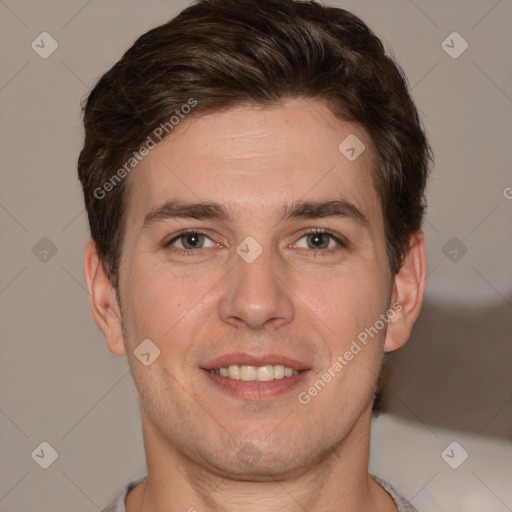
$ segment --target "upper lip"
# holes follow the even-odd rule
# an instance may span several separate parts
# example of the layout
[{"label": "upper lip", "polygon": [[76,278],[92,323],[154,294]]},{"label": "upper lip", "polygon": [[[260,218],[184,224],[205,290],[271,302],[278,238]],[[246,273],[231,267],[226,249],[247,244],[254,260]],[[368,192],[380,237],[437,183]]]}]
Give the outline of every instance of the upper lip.
[{"label": "upper lip", "polygon": [[238,353],[225,354],[210,361],[201,367],[207,370],[217,369],[223,367],[227,367],[234,364],[252,366],[258,367],[266,365],[282,365],[299,371],[303,370],[310,369],[310,366],[298,360],[280,355],[276,354],[260,354],[256,355],[247,353],[238,352]]}]

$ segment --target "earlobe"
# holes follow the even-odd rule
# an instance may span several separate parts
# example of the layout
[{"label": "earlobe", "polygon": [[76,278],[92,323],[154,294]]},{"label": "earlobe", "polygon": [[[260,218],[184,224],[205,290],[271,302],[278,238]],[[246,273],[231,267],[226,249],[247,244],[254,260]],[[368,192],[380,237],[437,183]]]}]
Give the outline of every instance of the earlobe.
[{"label": "earlobe", "polygon": [[84,269],[85,278],[90,297],[91,306],[94,318],[99,328],[102,332],[106,339],[109,350],[116,355],[125,355],[124,339],[122,335],[121,318],[120,310],[116,295],[116,291],[104,269],[103,265],[98,255],[96,244],[92,240],[87,243],[85,252]]},{"label": "earlobe", "polygon": [[[390,315],[386,335],[384,350],[388,352],[396,350],[406,343],[411,333],[414,324],[420,312],[424,297],[426,276],[427,271],[424,244],[424,234],[419,230],[411,236],[409,248],[401,268],[394,278],[390,310],[394,310],[394,315]],[[399,303],[397,307],[392,306]]]}]

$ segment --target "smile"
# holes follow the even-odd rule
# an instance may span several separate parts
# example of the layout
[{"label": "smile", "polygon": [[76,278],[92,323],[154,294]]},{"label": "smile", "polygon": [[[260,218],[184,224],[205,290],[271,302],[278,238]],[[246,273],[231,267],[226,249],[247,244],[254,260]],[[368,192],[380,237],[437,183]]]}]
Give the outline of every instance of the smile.
[{"label": "smile", "polygon": [[300,372],[290,367],[278,364],[274,365],[269,364],[261,366],[254,366],[233,364],[228,366],[210,370],[211,373],[224,377],[228,379],[246,381],[255,381],[264,382],[297,376]]}]

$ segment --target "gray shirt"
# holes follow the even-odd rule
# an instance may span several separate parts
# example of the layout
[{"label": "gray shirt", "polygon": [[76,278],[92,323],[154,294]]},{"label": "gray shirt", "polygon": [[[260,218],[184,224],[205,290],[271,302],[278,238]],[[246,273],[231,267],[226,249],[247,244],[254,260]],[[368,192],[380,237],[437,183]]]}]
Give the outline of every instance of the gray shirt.
[{"label": "gray shirt", "polygon": [[[115,501],[105,508],[102,512],[126,512],[125,503],[128,492],[144,480],[147,475],[145,474],[135,478],[127,483],[120,491]],[[397,512],[417,512],[419,511],[402,496],[387,482],[371,474],[369,475],[386,490],[397,506]]]}]

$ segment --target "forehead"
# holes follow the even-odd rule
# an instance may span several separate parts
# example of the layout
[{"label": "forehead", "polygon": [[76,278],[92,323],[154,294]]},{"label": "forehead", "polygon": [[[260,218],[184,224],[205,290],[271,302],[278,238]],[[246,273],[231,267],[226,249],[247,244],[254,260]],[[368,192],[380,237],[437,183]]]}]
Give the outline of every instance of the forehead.
[{"label": "forehead", "polygon": [[245,106],[183,119],[173,132],[148,153],[131,174],[128,201],[128,215],[132,221],[140,221],[156,206],[175,199],[189,202],[212,201],[225,205],[238,219],[249,218],[258,223],[261,215],[271,216],[282,213],[282,206],[300,200],[315,201],[342,197],[353,204],[375,222],[379,222],[380,208],[372,177],[374,158],[371,142],[365,132],[357,125],[339,120],[322,102],[311,100],[290,100],[276,107]]}]

